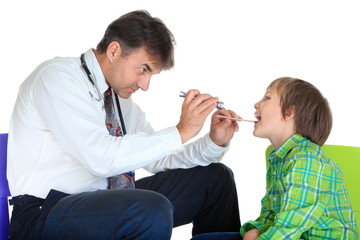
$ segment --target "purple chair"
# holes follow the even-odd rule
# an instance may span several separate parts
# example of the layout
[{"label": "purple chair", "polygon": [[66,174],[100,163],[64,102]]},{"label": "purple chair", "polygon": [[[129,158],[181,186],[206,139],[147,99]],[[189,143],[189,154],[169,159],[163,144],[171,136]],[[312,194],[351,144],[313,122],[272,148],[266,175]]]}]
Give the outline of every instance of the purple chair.
[{"label": "purple chair", "polygon": [[7,144],[8,134],[0,134],[0,240],[3,240],[8,239],[9,233],[9,219],[8,200],[8,196],[10,196],[9,188],[8,186],[8,182],[6,178],[6,172],[7,150]]}]

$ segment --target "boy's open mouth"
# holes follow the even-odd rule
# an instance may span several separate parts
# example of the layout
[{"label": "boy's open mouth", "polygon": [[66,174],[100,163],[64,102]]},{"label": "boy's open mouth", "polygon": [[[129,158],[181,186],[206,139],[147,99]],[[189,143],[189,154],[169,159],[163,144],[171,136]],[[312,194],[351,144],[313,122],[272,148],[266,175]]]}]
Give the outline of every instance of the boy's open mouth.
[{"label": "boy's open mouth", "polygon": [[260,121],[261,121],[261,116],[257,113],[254,114],[254,115],[257,120]]}]

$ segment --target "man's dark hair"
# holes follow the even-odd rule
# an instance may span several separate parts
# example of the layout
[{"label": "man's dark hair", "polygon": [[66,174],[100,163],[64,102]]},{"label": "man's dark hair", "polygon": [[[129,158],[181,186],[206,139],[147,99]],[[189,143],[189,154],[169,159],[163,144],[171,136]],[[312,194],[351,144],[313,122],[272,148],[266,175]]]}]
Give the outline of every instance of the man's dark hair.
[{"label": "man's dark hair", "polygon": [[175,41],[171,32],[160,19],[152,17],[147,11],[134,11],[126,14],[113,21],[108,27],[102,39],[97,46],[97,50],[100,53],[105,53],[110,43],[114,41],[119,42],[122,50],[122,55],[125,56],[129,55],[132,51],[141,47],[144,47],[150,56],[159,62],[161,69],[165,70],[170,69],[174,66],[174,47]]}]

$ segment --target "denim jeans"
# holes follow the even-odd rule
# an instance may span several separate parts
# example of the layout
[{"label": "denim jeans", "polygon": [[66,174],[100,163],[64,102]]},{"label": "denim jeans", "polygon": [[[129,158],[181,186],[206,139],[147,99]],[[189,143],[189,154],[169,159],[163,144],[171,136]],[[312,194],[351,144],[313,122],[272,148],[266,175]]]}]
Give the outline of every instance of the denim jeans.
[{"label": "denim jeans", "polygon": [[102,190],[72,194],[63,193],[52,189],[45,199],[25,195],[12,198],[11,203],[14,207],[11,222],[11,239],[28,240],[64,240],[68,239],[85,240],[135,239],[140,240],[170,240],[173,227],[193,222],[193,235],[209,232],[238,232],[240,228],[239,212],[236,189],[232,171],[223,164],[218,163],[203,167],[197,167],[189,169],[181,169],[165,171],[137,181],[135,189]]}]

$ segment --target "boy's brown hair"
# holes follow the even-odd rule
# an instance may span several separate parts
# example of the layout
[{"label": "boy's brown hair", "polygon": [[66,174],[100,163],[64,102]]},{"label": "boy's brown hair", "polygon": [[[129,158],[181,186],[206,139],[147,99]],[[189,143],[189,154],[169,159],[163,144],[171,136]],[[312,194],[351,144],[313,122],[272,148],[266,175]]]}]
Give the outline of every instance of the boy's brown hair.
[{"label": "boy's brown hair", "polygon": [[317,88],[311,84],[303,80],[289,77],[283,77],[275,80],[269,85],[268,89],[274,87],[277,91],[280,97],[280,103],[283,116],[294,108],[295,110],[295,118],[296,132],[313,142],[321,146],[324,144],[330,134],[332,126],[332,114],[328,102]]}]

